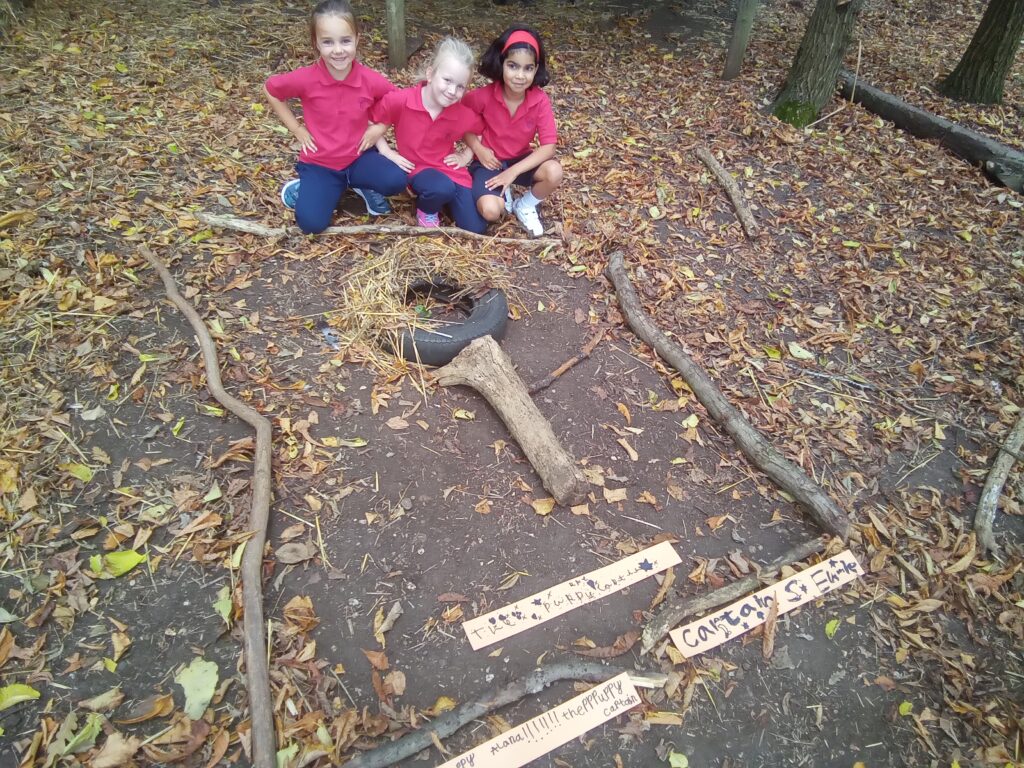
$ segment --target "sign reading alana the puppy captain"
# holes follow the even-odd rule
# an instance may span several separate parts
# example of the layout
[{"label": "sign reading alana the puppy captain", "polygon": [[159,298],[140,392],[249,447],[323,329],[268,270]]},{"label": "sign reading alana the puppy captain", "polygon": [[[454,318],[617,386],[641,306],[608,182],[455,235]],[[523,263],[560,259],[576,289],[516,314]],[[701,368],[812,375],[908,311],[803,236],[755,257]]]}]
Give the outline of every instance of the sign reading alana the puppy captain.
[{"label": "sign reading alana the puppy captain", "polygon": [[669,542],[662,542],[614,563],[544,590],[507,606],[464,622],[463,627],[474,650],[480,649],[632,585],[681,562],[680,558]]},{"label": "sign reading alana the puppy captain", "polygon": [[639,704],[641,700],[627,673],[623,673],[578,696],[444,763],[440,768],[519,768]]},{"label": "sign reading alana the puppy captain", "polygon": [[767,621],[773,603],[778,599],[778,614],[782,614],[821,597],[825,594],[848,583],[864,573],[851,551],[847,550],[747,597],[713,614],[673,630],[670,634],[672,641],[684,656],[692,657],[718,646],[727,640],[751,630]]}]

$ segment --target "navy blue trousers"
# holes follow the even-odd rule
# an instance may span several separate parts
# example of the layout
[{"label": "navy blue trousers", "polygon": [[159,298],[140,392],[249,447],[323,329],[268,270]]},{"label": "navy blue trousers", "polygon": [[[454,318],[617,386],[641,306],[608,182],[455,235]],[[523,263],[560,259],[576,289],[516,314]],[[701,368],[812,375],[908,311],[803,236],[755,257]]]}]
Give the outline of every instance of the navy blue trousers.
[{"label": "navy blue trousers", "polygon": [[428,168],[416,174],[409,179],[409,185],[417,197],[417,208],[427,213],[438,213],[447,205],[457,227],[482,235],[487,227],[487,222],[478,212],[471,187],[460,186],[439,170]]},{"label": "navy blue trousers", "polygon": [[385,196],[399,194],[408,184],[407,174],[396,164],[383,156],[375,149],[369,149],[345,169],[335,170],[309,163],[300,162],[295,165],[301,182],[295,209],[296,223],[305,234],[314,234],[324,231],[330,224],[335,210],[343,194],[351,187],[374,190]]}]

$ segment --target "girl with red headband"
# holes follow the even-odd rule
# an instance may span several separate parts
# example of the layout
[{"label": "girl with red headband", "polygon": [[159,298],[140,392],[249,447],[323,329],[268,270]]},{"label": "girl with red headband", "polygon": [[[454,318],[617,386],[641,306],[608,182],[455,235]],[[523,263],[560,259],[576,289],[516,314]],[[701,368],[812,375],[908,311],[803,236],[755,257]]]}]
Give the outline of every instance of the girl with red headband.
[{"label": "girl with red headband", "polygon": [[[483,117],[484,127],[482,134],[467,134],[465,141],[476,157],[470,168],[473,178],[473,191],[479,213],[486,221],[497,221],[504,210],[512,212],[532,237],[540,236],[544,232],[536,207],[562,183],[562,168],[555,156],[557,129],[549,98],[542,89],[549,81],[544,48],[540,35],[533,29],[524,25],[513,25],[493,41],[481,60],[478,71],[493,82],[467,94],[462,102]],[[511,192],[513,184],[528,188],[524,194],[513,202]]]}]

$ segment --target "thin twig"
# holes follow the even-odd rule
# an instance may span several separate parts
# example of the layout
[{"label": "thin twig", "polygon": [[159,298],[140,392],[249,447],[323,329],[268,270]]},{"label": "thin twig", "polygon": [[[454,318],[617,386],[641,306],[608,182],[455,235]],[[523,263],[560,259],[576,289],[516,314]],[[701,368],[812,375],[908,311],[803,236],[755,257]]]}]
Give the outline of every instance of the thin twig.
[{"label": "thin twig", "polygon": [[261,575],[269,512],[271,476],[271,451],[272,427],[269,420],[225,391],[222,384],[215,345],[205,324],[197,312],[179,292],[173,277],[159,258],[143,245],[140,253],[159,274],[169,300],[184,314],[191,326],[202,350],[208,390],[222,406],[254,428],[256,433],[251,505],[248,524],[253,536],[247,542],[241,566],[244,614],[244,643],[252,737],[252,765],[258,768],[277,768],[276,743],[266,647],[263,632],[263,596]]},{"label": "thin twig", "polygon": [[759,229],[741,191],[733,178],[721,165],[708,149],[704,147],[698,147],[695,153],[698,157],[708,168],[723,186],[732,202],[745,233],[749,239],[755,238],[759,233]]},{"label": "thin twig", "polygon": [[593,351],[603,338],[607,330],[602,328],[585,344],[580,354],[572,357],[546,376],[530,385],[528,391],[531,395],[550,386],[556,379],[580,362],[589,358]]}]

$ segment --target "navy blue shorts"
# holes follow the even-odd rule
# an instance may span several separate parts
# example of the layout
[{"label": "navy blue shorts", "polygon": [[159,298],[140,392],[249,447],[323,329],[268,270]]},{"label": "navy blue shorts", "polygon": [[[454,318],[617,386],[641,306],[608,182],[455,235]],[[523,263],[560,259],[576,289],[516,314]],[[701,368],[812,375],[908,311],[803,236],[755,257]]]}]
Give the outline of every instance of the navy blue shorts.
[{"label": "navy blue shorts", "polygon": [[[475,159],[468,167],[473,180],[473,197],[475,201],[485,195],[501,196],[500,191],[489,189],[485,186],[485,182],[526,157],[527,155],[500,162],[502,167],[497,170],[490,170],[486,168]],[[537,168],[533,168],[518,175],[513,183],[518,186],[530,188],[534,183],[534,178]]]}]

